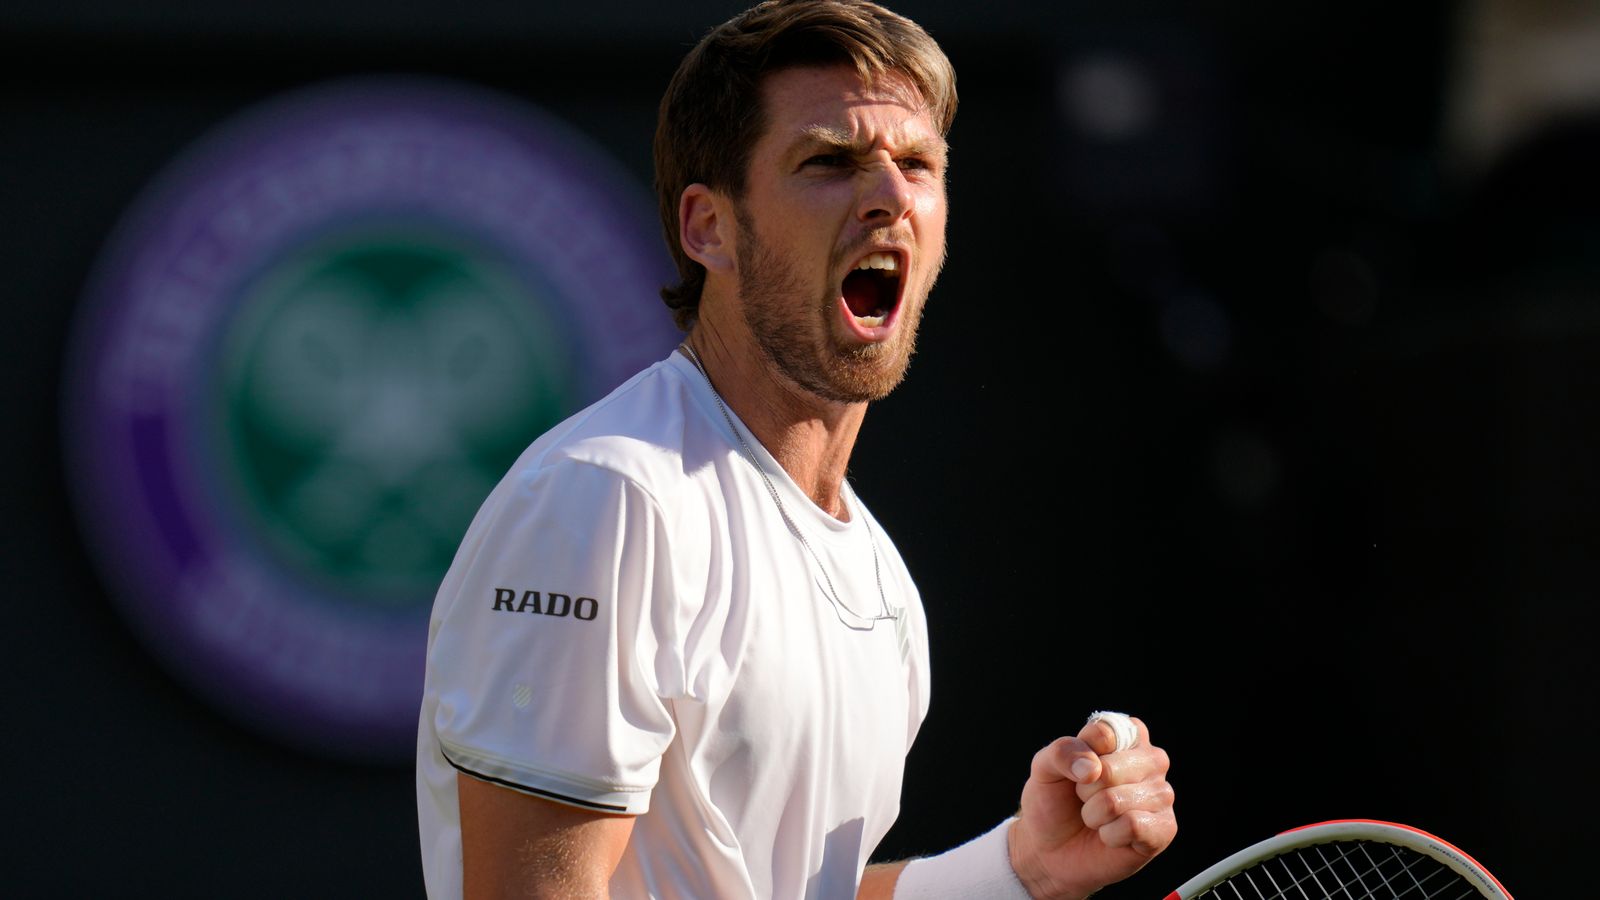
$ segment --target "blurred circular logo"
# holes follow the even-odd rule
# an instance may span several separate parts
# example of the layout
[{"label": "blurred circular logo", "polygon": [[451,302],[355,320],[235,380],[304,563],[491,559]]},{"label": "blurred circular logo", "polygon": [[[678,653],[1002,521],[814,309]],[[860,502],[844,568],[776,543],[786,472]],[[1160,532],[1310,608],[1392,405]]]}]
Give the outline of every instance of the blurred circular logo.
[{"label": "blurred circular logo", "polygon": [[532,438],[667,352],[678,337],[654,295],[667,274],[646,193],[600,151],[559,122],[524,104],[457,84],[389,80],[340,83],[302,91],[248,112],[199,143],[160,177],[119,226],[86,296],[68,359],[68,462],[83,525],[112,593],[139,634],[184,680],[231,715],[297,745],[345,756],[404,759],[412,755],[431,598],[480,502]]}]

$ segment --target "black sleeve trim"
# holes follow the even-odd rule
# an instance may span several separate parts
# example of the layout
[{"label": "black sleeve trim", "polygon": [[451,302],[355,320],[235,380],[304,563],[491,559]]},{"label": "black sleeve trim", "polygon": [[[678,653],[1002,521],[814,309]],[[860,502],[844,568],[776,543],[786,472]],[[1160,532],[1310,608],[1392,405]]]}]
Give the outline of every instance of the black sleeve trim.
[{"label": "black sleeve trim", "polygon": [[460,772],[476,779],[506,787],[522,792],[547,798],[566,804],[602,811],[627,814],[628,810],[626,806],[596,802],[574,797],[543,789],[529,786],[474,771],[457,763],[441,750],[441,754],[451,766]]}]

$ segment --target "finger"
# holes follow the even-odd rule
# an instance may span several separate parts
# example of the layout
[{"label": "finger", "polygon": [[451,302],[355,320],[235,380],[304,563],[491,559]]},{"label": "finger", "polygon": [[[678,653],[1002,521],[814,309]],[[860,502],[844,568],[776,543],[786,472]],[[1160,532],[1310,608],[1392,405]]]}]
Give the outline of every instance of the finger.
[{"label": "finger", "polygon": [[1144,746],[1101,757],[1102,773],[1098,781],[1102,786],[1111,786],[1148,780],[1155,777],[1164,777],[1170,766],[1170,761],[1165,749],[1154,746]]},{"label": "finger", "polygon": [[1112,727],[1113,734],[1117,737],[1116,749],[1121,750],[1129,748],[1135,743],[1137,736],[1137,730],[1130,716],[1120,712],[1100,710],[1093,713],[1089,718],[1088,722],[1104,722]]},{"label": "finger", "polygon": [[1097,834],[1104,845],[1113,848],[1129,848],[1143,857],[1150,858],[1161,852],[1172,842],[1178,828],[1175,816],[1170,809],[1160,813],[1141,810],[1129,812],[1097,830]]},{"label": "finger", "polygon": [[1083,805],[1080,816],[1086,826],[1095,829],[1103,828],[1126,814],[1137,811],[1160,813],[1172,809],[1175,795],[1170,784],[1163,779],[1153,779],[1132,784],[1110,787],[1099,791]]},{"label": "finger", "polygon": [[[1080,731],[1078,735],[1096,754],[1109,755],[1118,751],[1118,739],[1116,730],[1111,723],[1103,719],[1091,719]],[[1138,717],[1129,717],[1134,725],[1137,735],[1131,747],[1148,746],[1150,738],[1148,729]]]},{"label": "finger", "polygon": [[1080,786],[1097,780],[1104,774],[1100,756],[1079,738],[1061,737],[1036,753],[1032,765],[1032,774],[1035,779],[1044,783],[1067,781],[1077,782]]},{"label": "finger", "polygon": [[1127,785],[1157,780],[1164,780],[1169,768],[1168,756],[1160,747],[1144,747],[1100,758],[1101,772],[1099,779],[1091,783],[1079,783],[1074,787],[1081,802],[1087,804],[1100,792],[1121,785]]}]

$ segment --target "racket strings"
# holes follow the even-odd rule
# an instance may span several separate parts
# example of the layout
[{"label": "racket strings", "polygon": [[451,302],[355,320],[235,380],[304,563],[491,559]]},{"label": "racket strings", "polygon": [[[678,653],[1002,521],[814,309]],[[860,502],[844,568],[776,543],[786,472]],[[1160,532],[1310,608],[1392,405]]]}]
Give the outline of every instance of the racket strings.
[{"label": "racket strings", "polygon": [[1464,900],[1481,896],[1475,887],[1445,865],[1415,850],[1372,841],[1337,841],[1297,849],[1259,862],[1233,875],[1201,894],[1197,900],[1402,900]]}]

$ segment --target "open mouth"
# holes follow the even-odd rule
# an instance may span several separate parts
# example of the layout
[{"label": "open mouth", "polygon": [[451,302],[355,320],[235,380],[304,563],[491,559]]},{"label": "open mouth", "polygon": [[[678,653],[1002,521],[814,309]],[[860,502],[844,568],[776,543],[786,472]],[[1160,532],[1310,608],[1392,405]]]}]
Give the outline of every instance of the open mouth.
[{"label": "open mouth", "polygon": [[843,280],[842,289],[843,298],[850,312],[861,326],[870,328],[882,326],[896,307],[900,293],[901,261],[898,254],[887,252],[873,252],[862,258]]}]

